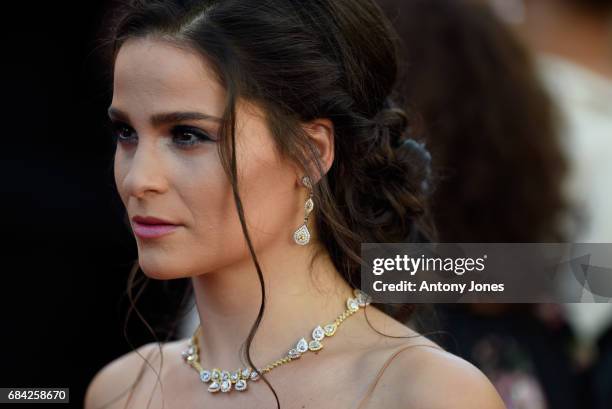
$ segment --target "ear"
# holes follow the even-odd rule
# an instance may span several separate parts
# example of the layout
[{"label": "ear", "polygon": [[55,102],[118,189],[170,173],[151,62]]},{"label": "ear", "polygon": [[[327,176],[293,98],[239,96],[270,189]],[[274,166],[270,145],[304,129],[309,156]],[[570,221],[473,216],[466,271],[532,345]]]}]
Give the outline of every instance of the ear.
[{"label": "ear", "polygon": [[[334,128],[332,120],[325,119],[317,119],[303,125],[304,129],[308,134],[318,155],[318,157],[323,173],[326,174],[330,169],[334,159]],[[307,152],[307,157],[312,158],[310,161],[310,171],[314,178],[313,183],[317,183],[320,178],[320,174],[311,152]]]}]

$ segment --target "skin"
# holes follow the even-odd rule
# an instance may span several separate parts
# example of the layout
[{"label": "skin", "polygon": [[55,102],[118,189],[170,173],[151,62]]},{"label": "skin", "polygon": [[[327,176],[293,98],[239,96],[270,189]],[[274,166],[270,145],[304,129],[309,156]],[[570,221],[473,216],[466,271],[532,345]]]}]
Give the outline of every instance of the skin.
[{"label": "skin", "polygon": [[[159,217],[182,225],[175,232],[157,239],[136,239],[140,266],[146,275],[159,280],[191,276],[202,331],[199,335],[203,366],[235,369],[245,366],[238,353],[257,315],[261,301],[260,286],[256,271],[246,247],[227,178],[221,166],[214,140],[203,142],[184,150],[175,143],[194,137],[173,133],[176,123],[155,126],[150,120],[153,115],[173,111],[194,111],[220,118],[226,96],[205,59],[195,52],[155,38],[129,40],[120,48],[115,67],[112,107],[123,112],[127,127],[120,132],[133,143],[118,143],[115,159],[115,183],[130,218],[136,214]],[[277,154],[261,110],[254,104],[240,99],[237,109],[237,158],[240,190],[247,222],[264,275],[266,290],[266,311],[250,350],[254,361],[260,367],[281,357],[298,339],[310,333],[315,326],[333,321],[345,308],[345,300],[353,292],[326,256],[317,259],[312,272],[309,267],[310,254],[318,245],[311,220],[312,241],[306,246],[295,245],[291,234],[301,224],[308,191],[300,182],[303,171]],[[326,407],[356,408],[385,361],[402,348],[410,347],[389,365],[370,400],[361,407],[440,407],[503,408],[495,390],[481,372],[466,362],[441,350],[438,346],[370,305],[347,319],[319,353],[308,353],[297,361],[280,366],[267,374],[284,408]],[[85,409],[95,409],[111,400],[133,383],[145,356],[151,362],[134,393],[130,407],[144,408],[153,393],[152,408],[162,408],[162,396],[155,372],[160,375],[165,407],[206,407],[222,403],[224,408],[266,408],[277,407],[272,393],[261,380],[250,384],[247,393],[233,392],[222,397],[208,393],[195,372],[181,361],[180,354],[187,340],[164,343],[161,356],[156,344],[146,345],[111,362],[97,374],[88,388]],[[329,169],[333,160],[333,123],[325,118],[303,125],[320,152],[324,170]],[[180,122],[215,136],[219,123],[209,119]],[[389,338],[375,333],[366,321],[366,314],[372,325],[384,334],[414,337],[406,339]],[[126,395],[109,407],[124,407]]]}]

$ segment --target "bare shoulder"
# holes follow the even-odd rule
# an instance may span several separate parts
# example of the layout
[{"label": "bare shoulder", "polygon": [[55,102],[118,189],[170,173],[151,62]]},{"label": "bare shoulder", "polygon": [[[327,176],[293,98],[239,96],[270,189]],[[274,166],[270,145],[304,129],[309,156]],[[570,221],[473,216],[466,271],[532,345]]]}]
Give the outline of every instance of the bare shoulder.
[{"label": "bare shoulder", "polygon": [[421,342],[415,340],[395,349],[386,363],[386,367],[380,380],[382,386],[393,398],[386,401],[388,408],[406,409],[413,408],[436,409],[448,408],[461,409],[505,409],[505,405],[489,379],[476,367],[467,361],[446,351],[425,337],[421,337]]},{"label": "bare shoulder", "polygon": [[133,386],[142,374],[143,370],[148,362],[153,365],[159,354],[160,345],[155,342],[144,345],[111,361],[98,371],[89,384],[86,392],[84,406],[85,409],[99,409],[103,408],[108,409],[123,408],[129,396]]},{"label": "bare shoulder", "polygon": [[363,408],[384,407],[390,409],[408,409],[412,408],[433,409],[451,408],[456,409],[505,409],[504,403],[487,377],[477,368],[467,361],[446,351],[436,343],[403,324],[380,314],[382,327],[389,330],[384,332],[405,336],[397,339],[384,348],[377,348],[376,368],[368,402]]}]

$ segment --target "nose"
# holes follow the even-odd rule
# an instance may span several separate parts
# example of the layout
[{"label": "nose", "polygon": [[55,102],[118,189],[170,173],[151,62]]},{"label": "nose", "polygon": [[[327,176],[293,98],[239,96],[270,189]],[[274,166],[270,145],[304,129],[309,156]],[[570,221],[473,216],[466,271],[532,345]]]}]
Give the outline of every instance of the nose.
[{"label": "nose", "polygon": [[125,194],[134,197],[141,199],[145,197],[149,194],[157,193],[158,194],[166,192],[168,188],[168,184],[165,172],[164,162],[161,154],[153,143],[149,143],[139,142],[135,148],[131,157],[124,155],[123,160],[126,162],[118,166],[124,166],[124,177],[122,183]]}]

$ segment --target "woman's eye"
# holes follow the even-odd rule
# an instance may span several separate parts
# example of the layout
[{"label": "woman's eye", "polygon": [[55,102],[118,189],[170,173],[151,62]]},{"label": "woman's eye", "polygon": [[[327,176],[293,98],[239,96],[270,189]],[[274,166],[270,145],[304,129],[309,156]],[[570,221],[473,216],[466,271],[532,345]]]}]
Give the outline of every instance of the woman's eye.
[{"label": "woman's eye", "polygon": [[112,129],[112,134],[116,142],[123,143],[131,143],[135,138],[134,133],[135,133],[133,129],[127,125],[123,123],[118,122],[114,122],[111,127]]},{"label": "woman's eye", "polygon": [[172,131],[173,138],[176,144],[182,146],[190,146],[202,142],[214,141],[208,134],[198,129],[186,126],[176,126]]}]

